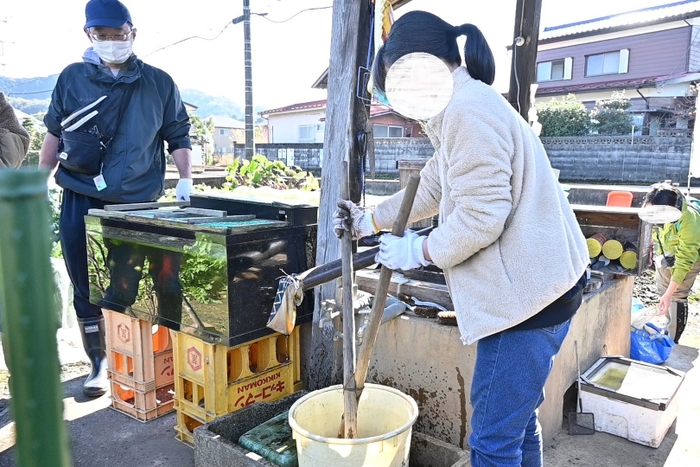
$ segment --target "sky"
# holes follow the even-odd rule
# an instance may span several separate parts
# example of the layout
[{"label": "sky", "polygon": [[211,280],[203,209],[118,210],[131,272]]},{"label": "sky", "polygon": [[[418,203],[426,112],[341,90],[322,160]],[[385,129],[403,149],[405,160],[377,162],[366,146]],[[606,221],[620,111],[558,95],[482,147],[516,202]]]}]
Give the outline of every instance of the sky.
[{"label": "sky", "polygon": [[[124,0],[137,30],[134,51],[140,59],[169,73],[181,89],[196,89],[212,95],[228,97],[242,105],[244,101],[244,57],[243,24],[231,24],[231,20],[242,14],[242,0]],[[253,94],[254,106],[270,109],[296,103],[326,98],[325,91],[311,89],[312,85],[328,66],[331,40],[332,0],[251,0],[251,31]],[[26,0],[18,1],[4,0],[0,16],[0,77],[40,77],[58,73],[67,65],[80,59],[89,42],[83,31],[85,0]],[[496,88],[504,93],[508,88],[510,64],[506,48],[512,41],[517,0],[414,0],[396,11],[397,16],[416,9],[430,11],[452,24],[473,23],[482,30],[496,57]],[[542,0],[540,27],[560,25],[670,2],[674,0]],[[323,8],[300,13],[307,8]],[[254,13],[268,13],[264,17]]]}]

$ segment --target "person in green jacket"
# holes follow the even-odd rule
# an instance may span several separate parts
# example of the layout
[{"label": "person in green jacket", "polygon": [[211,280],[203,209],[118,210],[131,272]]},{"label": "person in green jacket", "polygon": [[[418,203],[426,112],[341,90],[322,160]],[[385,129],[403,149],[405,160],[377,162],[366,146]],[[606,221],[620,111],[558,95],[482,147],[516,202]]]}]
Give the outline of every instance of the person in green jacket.
[{"label": "person in green jacket", "polygon": [[644,201],[643,206],[647,212],[652,207],[657,208],[656,220],[653,215],[645,220],[661,225],[655,226],[653,230],[655,275],[658,292],[661,296],[659,303],[659,313],[668,315],[670,321],[669,334],[677,344],[687,323],[688,315],[688,296],[700,270],[700,213],[677,188],[668,182],[653,184]]}]

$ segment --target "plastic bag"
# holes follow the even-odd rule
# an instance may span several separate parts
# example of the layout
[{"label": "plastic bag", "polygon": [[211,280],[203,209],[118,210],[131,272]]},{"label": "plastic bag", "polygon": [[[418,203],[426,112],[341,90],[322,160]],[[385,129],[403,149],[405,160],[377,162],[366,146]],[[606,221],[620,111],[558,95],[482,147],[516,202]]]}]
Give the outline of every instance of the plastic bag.
[{"label": "plastic bag", "polygon": [[646,324],[656,316],[658,315],[658,306],[650,306],[652,307],[633,308],[631,315],[631,327],[638,329],[643,329]]},{"label": "plastic bag", "polygon": [[659,328],[651,323],[646,323],[643,329],[631,328],[630,358],[636,360],[653,364],[662,364],[668,359],[675,344],[672,339]]}]

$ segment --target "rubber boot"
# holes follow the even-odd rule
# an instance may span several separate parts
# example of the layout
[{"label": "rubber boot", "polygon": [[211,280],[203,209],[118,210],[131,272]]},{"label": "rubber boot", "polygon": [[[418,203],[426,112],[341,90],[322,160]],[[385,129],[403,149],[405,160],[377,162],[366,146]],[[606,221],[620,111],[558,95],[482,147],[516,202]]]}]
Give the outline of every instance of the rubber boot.
[{"label": "rubber boot", "polygon": [[670,315],[669,336],[673,338],[674,341],[677,345],[686,326],[688,317],[688,302],[671,302]]},{"label": "rubber boot", "polygon": [[91,372],[83,384],[83,391],[86,396],[91,397],[98,397],[106,393],[109,386],[107,371],[107,360],[105,338],[105,325],[103,316],[83,319],[78,318],[79,325],[82,337],[84,348],[92,367]]}]

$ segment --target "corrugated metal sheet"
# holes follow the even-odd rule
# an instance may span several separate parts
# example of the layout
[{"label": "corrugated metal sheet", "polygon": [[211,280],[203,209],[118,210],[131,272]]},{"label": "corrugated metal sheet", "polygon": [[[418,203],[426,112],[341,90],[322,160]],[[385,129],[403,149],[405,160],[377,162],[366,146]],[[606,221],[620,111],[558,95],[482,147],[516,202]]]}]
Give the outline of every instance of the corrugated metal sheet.
[{"label": "corrugated metal sheet", "polygon": [[545,28],[539,36],[540,41],[568,36],[618,28],[634,27],[663,22],[675,18],[700,16],[700,0],[686,0],[657,6],[583,21]]}]

